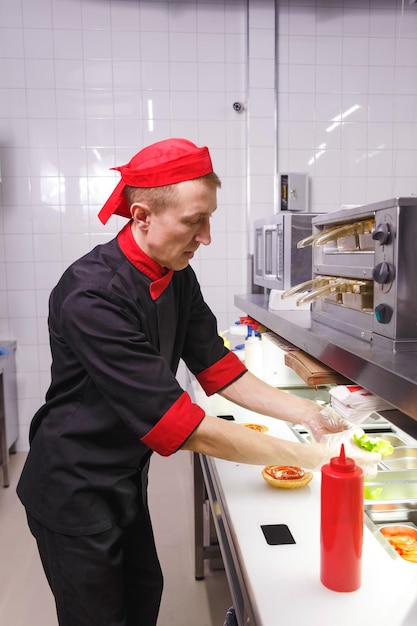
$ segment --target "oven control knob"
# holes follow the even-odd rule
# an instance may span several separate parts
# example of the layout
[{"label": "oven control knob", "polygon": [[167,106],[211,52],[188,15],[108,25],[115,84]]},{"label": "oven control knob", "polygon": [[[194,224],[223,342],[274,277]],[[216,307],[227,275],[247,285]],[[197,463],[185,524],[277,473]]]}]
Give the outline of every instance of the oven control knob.
[{"label": "oven control knob", "polygon": [[376,226],[372,233],[372,239],[378,241],[382,245],[390,243],[391,239],[391,231],[390,227],[388,223],[383,222]]},{"label": "oven control knob", "polygon": [[375,281],[379,284],[385,284],[391,281],[393,277],[393,273],[389,263],[383,261],[376,266],[373,270],[372,274]]},{"label": "oven control knob", "polygon": [[375,307],[375,316],[377,321],[382,324],[386,324],[389,323],[392,317],[393,313],[393,309],[389,306],[386,304],[380,304]]}]

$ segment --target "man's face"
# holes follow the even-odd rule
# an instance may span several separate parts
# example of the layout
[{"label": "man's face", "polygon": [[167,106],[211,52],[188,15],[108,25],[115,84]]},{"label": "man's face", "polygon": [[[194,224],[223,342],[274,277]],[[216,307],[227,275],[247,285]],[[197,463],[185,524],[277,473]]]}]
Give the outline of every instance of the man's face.
[{"label": "man's face", "polygon": [[146,228],[141,227],[140,245],[146,254],[162,266],[170,269],[181,270],[185,268],[193,257],[200,244],[207,245],[211,242],[210,227],[210,219],[217,206],[217,190],[215,186],[199,179],[178,183],[178,195],[173,205],[169,206],[158,214],[149,211],[146,220]]}]

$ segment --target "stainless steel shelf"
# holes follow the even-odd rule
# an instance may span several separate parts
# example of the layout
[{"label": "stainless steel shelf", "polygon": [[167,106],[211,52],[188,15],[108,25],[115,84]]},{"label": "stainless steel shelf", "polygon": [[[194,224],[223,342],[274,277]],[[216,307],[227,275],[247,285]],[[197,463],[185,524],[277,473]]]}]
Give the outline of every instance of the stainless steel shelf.
[{"label": "stainless steel shelf", "polygon": [[396,352],[376,346],[316,322],[312,322],[310,312],[305,310],[295,311],[276,311],[268,309],[269,296],[265,294],[246,294],[244,295],[235,295],[234,302],[238,308],[278,335],[348,378],[383,398],[400,411],[417,421],[417,352]]}]

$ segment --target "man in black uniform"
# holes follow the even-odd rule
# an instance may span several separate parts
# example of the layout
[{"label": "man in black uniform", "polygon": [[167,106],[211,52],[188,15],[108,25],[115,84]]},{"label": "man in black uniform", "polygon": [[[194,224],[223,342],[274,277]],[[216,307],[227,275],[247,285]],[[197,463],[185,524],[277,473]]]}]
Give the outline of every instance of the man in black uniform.
[{"label": "man in black uniform", "polygon": [[[287,464],[316,469],[337,451],[319,442],[308,446],[271,437],[206,415],[179,385],[174,375],[182,358],[208,395],[218,392],[228,399],[262,414],[307,425],[318,441],[322,435],[344,430],[350,425],[336,415],[323,413],[315,403],[289,395],[260,381],[226,348],[218,334],[215,317],[203,299],[197,279],[189,263],[199,246],[210,244],[210,219],[216,208],[216,193],[221,181],[213,171],[209,151],[183,139],[168,139],[141,150],[127,165],[117,168],[122,178],[98,216],[104,224],[114,212],[130,219],[114,240],[97,247],[68,268],[50,295],[49,326],[53,378],[44,404],[33,418],[30,431],[30,450],[17,490],[27,512],[29,526],[37,542],[45,573],[54,595],[60,626],[156,626],[162,587],[162,575],[156,552],[147,504],[147,471],[152,451],[168,456],[182,448],[238,462],[263,465]],[[357,451],[357,462],[374,467],[380,456]]]}]

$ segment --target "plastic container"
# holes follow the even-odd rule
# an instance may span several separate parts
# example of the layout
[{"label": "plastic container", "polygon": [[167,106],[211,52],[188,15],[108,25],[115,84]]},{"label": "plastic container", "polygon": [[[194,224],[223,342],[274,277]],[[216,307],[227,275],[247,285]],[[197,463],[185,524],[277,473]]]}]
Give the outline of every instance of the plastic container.
[{"label": "plastic container", "polygon": [[231,344],[230,340],[225,337],[225,332],[227,331],[221,331],[223,332],[219,332],[219,335],[223,340],[225,347],[230,350],[231,348]]},{"label": "plastic container", "polygon": [[243,324],[239,322],[235,322],[235,324],[230,327],[228,333],[233,336],[246,337],[248,329],[247,325]]},{"label": "plastic container", "polygon": [[247,335],[245,341],[245,364],[247,369],[259,378],[263,379],[263,361],[262,342],[260,333],[256,331],[249,325]]},{"label": "plastic container", "polygon": [[364,512],[364,478],[362,469],[355,464],[354,460],[345,456],[344,444],[341,445],[340,457],[335,457],[322,467],[321,500],[321,526],[320,533],[321,553],[320,578],[323,585],[332,590],[342,592],[351,592],[357,590],[361,584],[361,567],[363,536]]}]

